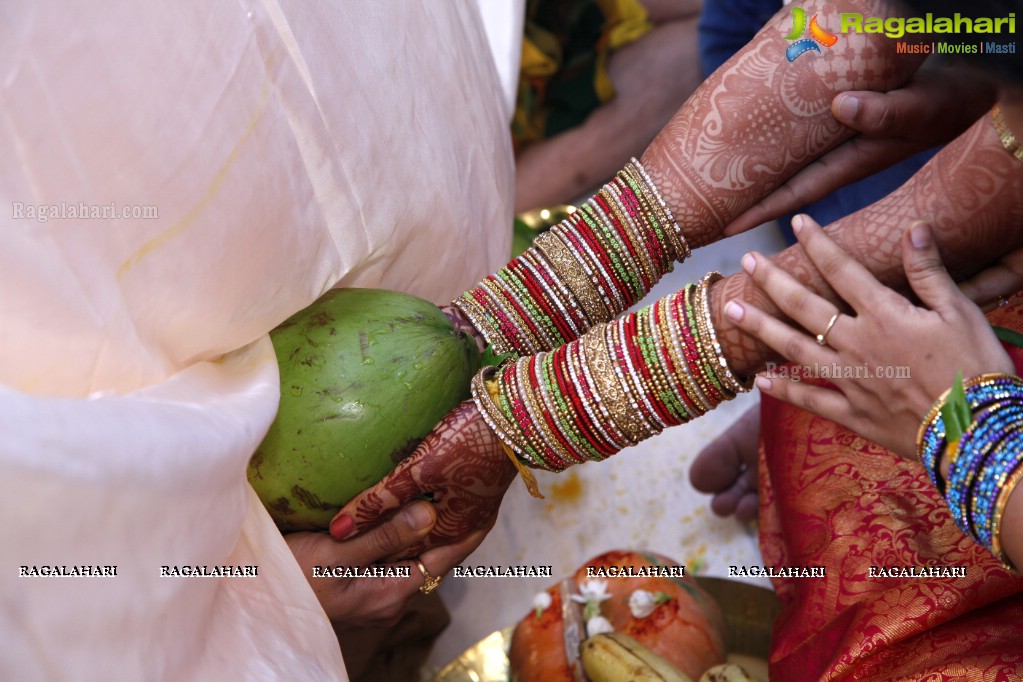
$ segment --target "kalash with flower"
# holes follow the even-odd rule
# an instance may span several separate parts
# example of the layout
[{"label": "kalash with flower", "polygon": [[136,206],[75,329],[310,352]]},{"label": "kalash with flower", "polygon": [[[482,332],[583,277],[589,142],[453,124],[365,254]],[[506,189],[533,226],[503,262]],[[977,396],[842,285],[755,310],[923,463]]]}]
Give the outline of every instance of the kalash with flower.
[{"label": "kalash with flower", "polygon": [[[585,657],[615,656],[615,647],[630,647],[633,642],[665,661],[684,676],[670,679],[699,679],[704,672],[725,661],[724,621],[719,605],[691,577],[680,575],[668,577],[669,572],[655,569],[679,565],[676,561],[651,553],[628,551],[611,551],[585,562],[574,574],[537,595],[529,612],[515,627],[509,651],[512,678],[518,682],[570,682],[580,679]],[[598,568],[631,567],[630,577],[592,578],[593,574],[610,575]]]}]

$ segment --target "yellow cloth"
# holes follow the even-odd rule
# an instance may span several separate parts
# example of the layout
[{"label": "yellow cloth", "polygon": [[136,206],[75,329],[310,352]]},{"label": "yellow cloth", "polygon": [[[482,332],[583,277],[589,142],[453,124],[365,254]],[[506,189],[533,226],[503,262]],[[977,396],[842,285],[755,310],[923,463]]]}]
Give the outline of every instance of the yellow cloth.
[{"label": "yellow cloth", "polygon": [[601,4],[609,15],[608,52],[601,55],[601,66],[596,75],[595,89],[601,101],[608,101],[614,97],[615,91],[606,68],[606,62],[610,53],[637,40],[653,28],[645,8],[639,0],[602,0]]},{"label": "yellow cloth", "polygon": [[579,124],[596,105],[613,99],[615,92],[606,64],[614,51],[638,39],[653,28],[645,8],[639,0],[535,0],[529,4],[523,40],[517,103],[512,127],[517,149],[543,139],[569,125]]}]

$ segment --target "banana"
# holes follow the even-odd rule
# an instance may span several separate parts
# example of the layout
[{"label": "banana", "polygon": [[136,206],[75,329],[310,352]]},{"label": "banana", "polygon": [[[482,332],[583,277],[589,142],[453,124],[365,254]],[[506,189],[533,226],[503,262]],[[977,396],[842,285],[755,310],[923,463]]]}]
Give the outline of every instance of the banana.
[{"label": "banana", "polygon": [[755,682],[755,678],[751,677],[743,667],[733,663],[727,663],[715,666],[704,672],[699,681],[700,682]]},{"label": "banana", "polygon": [[590,682],[694,682],[687,676],[666,660],[631,637],[618,633],[601,633],[588,638],[581,644],[581,658],[584,670]]}]

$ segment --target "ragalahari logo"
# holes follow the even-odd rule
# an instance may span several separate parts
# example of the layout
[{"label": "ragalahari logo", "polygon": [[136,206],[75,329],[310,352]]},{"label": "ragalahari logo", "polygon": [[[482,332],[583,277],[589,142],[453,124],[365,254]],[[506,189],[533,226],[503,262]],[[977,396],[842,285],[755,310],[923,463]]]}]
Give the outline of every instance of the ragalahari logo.
[{"label": "ragalahari logo", "polygon": [[[786,40],[794,41],[786,50],[786,57],[789,62],[793,62],[800,56],[811,51],[821,53],[820,46],[830,48],[838,42],[838,36],[822,28],[818,22],[818,15],[814,14],[807,25],[807,12],[801,7],[792,7],[791,11],[792,15],[792,31],[786,36]],[[809,32],[810,38],[802,37]]]}]

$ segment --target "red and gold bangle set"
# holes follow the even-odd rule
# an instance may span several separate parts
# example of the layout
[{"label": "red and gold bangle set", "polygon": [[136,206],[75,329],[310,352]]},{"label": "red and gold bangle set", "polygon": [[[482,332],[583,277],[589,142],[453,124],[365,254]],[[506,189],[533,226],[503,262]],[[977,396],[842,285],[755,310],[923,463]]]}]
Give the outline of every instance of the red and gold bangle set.
[{"label": "red and gold bangle set", "polygon": [[524,357],[501,368],[484,370],[472,380],[473,397],[486,422],[511,449],[530,466],[558,471],[585,461],[600,461],[671,426],[687,422],[751,387],[749,381],[734,376],[724,359],[711,322],[708,301],[708,285],[722,276],[712,272],[702,280],[637,312],[593,328],[581,338],[551,351]]},{"label": "red and gold bangle set", "polygon": [[709,310],[708,288],[720,275],[715,273],[635,313],[614,319],[641,299],[673,265],[691,255],[683,233],[640,162],[634,159],[577,212],[535,240],[532,248],[454,302],[499,353],[519,357],[498,368],[486,368],[472,380],[472,395],[485,420],[517,457],[530,466],[559,471],[579,462],[602,460],[669,427],[696,418],[751,386],[730,372],[715,334]]},{"label": "red and gold bangle set", "polygon": [[523,356],[554,349],[579,337],[594,325],[609,321],[639,301],[673,265],[691,254],[680,228],[639,161],[634,159],[578,210],[549,231],[537,237],[530,249],[453,302],[472,322],[497,353]]}]

